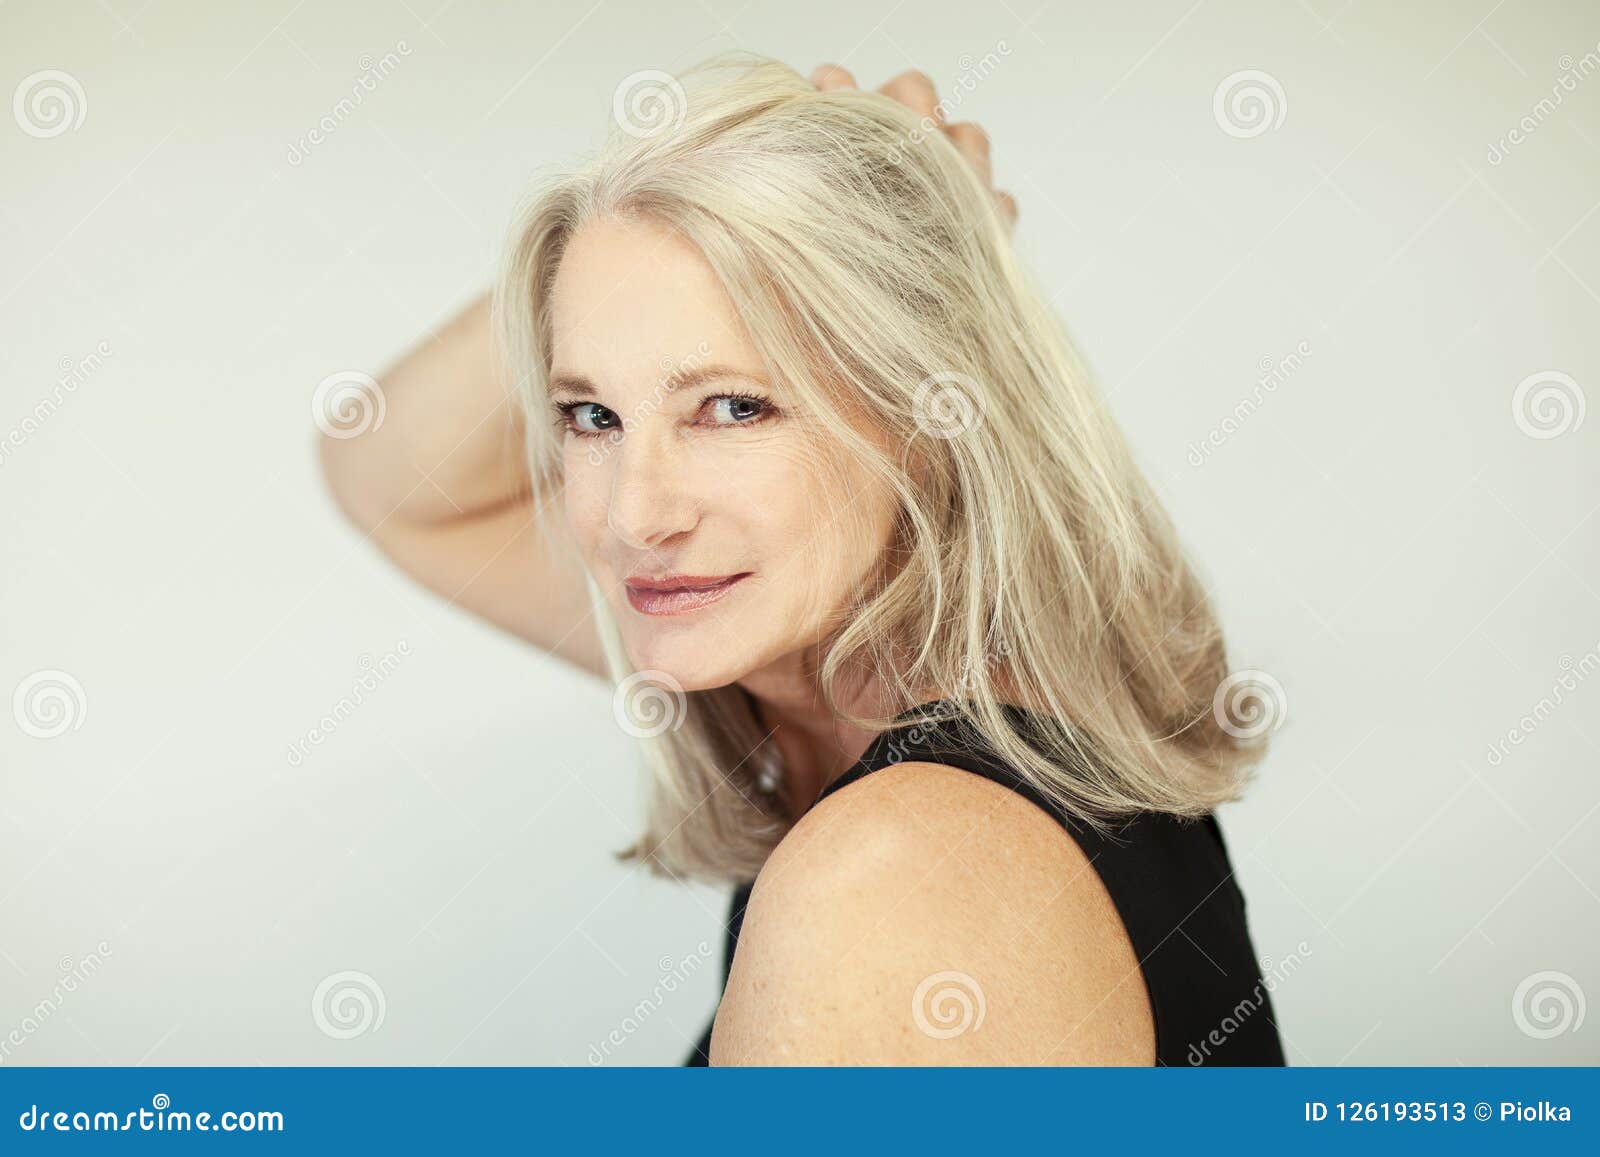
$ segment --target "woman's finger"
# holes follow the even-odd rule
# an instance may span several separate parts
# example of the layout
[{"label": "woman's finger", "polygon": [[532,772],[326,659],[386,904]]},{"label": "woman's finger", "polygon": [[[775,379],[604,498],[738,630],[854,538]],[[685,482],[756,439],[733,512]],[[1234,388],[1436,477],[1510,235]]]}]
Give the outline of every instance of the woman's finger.
[{"label": "woman's finger", "polygon": [[986,185],[992,184],[991,146],[987,132],[974,122],[955,122],[946,126],[946,133],[978,172]]},{"label": "woman's finger", "polygon": [[809,78],[820,91],[830,91],[838,89],[858,87],[852,73],[841,66],[833,64],[818,65]]},{"label": "woman's finger", "polygon": [[[947,122],[934,83],[926,73],[912,68],[897,75],[877,90],[901,103],[940,127],[972,166],[985,185],[990,187],[997,209],[1008,225],[1014,227],[1019,211],[1015,198],[1009,193],[992,190],[993,179],[990,138],[986,130],[974,122]],[[839,64],[822,64],[810,74],[811,83],[823,92],[858,87],[853,75]]]},{"label": "woman's finger", "polygon": [[943,111],[938,106],[937,92],[931,78],[919,70],[909,70],[898,75],[881,87],[879,91],[910,107],[913,111],[932,120],[936,124],[943,124]]},{"label": "woman's finger", "polygon": [[1010,227],[1015,228],[1019,213],[1019,208],[1015,198],[1007,192],[996,192],[995,196],[998,208],[1002,216]]}]

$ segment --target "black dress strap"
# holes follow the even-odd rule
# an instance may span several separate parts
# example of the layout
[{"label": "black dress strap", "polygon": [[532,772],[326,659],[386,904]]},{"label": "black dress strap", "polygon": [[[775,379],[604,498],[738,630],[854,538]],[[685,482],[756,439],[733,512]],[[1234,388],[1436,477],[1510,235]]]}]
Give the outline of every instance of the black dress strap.
[{"label": "black dress strap", "polygon": [[[1267,986],[1257,963],[1246,920],[1245,906],[1220,828],[1213,814],[1192,820],[1150,810],[1120,820],[1102,834],[1067,813],[991,752],[964,719],[928,719],[952,706],[945,699],[901,714],[892,727],[876,736],[859,761],[825,787],[811,807],[875,771],[904,762],[930,762],[973,772],[1016,792],[1050,814],[1078,844],[1098,874],[1120,916],[1139,961],[1155,1022],[1158,1065],[1283,1065],[1285,1061]],[[752,884],[736,887],[730,907],[724,964],[725,987]],[[685,1063],[692,1065],[708,1063],[710,1027]],[[1026,728],[1030,717],[1018,707],[1006,708]]]}]

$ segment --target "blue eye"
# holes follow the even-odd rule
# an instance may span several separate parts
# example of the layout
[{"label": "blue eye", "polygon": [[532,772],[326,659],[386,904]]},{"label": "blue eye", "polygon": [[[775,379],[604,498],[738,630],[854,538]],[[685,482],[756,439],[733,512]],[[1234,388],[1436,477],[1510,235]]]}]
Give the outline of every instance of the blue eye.
[{"label": "blue eye", "polygon": [[751,425],[761,420],[770,408],[765,399],[749,394],[718,395],[708,399],[713,413],[719,419],[713,424],[724,425],[732,425],[736,424]]},{"label": "blue eye", "polygon": [[574,433],[583,436],[595,436],[616,428],[617,416],[605,407],[593,402],[561,402],[555,406],[563,424]]},{"label": "blue eye", "polygon": [[[716,427],[753,426],[767,420],[777,412],[768,400],[753,394],[734,393],[710,396],[702,404],[702,410],[709,410],[710,417],[707,424]],[[623,424],[617,414],[599,403],[575,400],[554,403],[559,428],[578,437],[593,438],[620,430]]]}]

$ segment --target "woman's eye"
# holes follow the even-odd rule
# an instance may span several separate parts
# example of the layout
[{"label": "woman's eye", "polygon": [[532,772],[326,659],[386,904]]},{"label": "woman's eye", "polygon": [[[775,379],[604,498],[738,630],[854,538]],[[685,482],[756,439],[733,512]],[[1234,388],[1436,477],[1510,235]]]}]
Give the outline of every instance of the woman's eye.
[{"label": "woman's eye", "polygon": [[605,407],[593,402],[573,402],[558,405],[558,410],[563,414],[571,429],[581,435],[595,435],[614,429],[616,425],[616,415]]},{"label": "woman's eye", "polygon": [[[765,399],[751,395],[721,395],[708,398],[702,407],[708,425],[721,427],[750,426],[766,420],[774,411]],[[597,403],[580,401],[556,402],[560,425],[572,434],[581,437],[596,437],[618,430],[622,425],[616,413]]]},{"label": "woman's eye", "polygon": [[743,424],[753,424],[760,419],[767,409],[765,400],[753,396],[737,395],[724,395],[715,397],[709,400],[714,424],[726,425]]}]

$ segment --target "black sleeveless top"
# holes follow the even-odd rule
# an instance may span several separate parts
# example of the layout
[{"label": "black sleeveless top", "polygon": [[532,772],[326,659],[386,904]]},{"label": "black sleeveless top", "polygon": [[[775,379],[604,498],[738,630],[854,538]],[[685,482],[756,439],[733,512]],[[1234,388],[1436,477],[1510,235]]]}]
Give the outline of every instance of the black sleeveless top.
[{"label": "black sleeveless top", "polygon": [[[1189,821],[1165,813],[1147,812],[1112,821],[1113,834],[1103,837],[1069,816],[973,739],[957,720],[926,722],[919,717],[925,708],[956,706],[943,701],[907,711],[874,739],[855,765],[826,786],[812,805],[881,768],[908,761],[937,763],[967,770],[1012,789],[1052,815],[1077,842],[1095,868],[1119,914],[1139,960],[1153,1014],[1157,1065],[1285,1065],[1267,985],[1257,964],[1246,921],[1245,905],[1215,816]],[[722,981],[725,989],[753,881],[735,889],[727,925]],[[708,1065],[711,1029],[709,1025],[684,1064]],[[1019,707],[1005,710],[1028,718]]]}]

